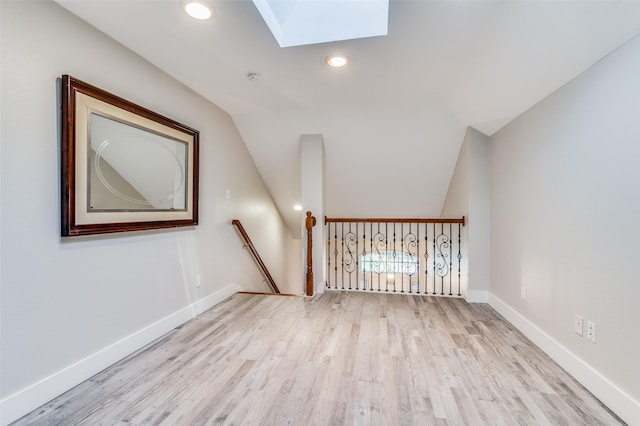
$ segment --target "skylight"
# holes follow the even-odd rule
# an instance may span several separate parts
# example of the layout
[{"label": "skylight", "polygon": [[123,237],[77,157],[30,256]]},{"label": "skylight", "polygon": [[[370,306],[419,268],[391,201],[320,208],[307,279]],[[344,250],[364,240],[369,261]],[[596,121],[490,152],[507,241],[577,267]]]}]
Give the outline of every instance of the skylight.
[{"label": "skylight", "polygon": [[317,1],[299,0],[252,0],[281,47],[286,47],[387,35],[388,27],[388,0],[346,0],[342,1],[332,0]]}]

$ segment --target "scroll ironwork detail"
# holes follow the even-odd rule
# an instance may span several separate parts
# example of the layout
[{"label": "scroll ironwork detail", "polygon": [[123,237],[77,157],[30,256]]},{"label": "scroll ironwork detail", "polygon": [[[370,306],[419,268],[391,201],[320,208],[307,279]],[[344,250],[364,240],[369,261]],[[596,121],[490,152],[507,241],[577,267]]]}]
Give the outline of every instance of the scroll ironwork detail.
[{"label": "scroll ironwork detail", "polygon": [[[414,294],[459,297],[466,293],[466,279],[462,266],[466,265],[463,244],[462,228],[465,219],[393,219],[326,219],[327,229],[327,288],[339,290],[366,291],[385,291]],[[453,271],[457,260],[457,274]]]}]

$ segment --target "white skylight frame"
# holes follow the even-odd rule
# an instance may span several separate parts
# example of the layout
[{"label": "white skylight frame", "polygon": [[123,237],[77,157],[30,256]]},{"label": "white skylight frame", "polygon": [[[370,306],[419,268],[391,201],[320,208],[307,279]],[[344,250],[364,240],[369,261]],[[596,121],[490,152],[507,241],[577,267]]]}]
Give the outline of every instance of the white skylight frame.
[{"label": "white skylight frame", "polygon": [[252,0],[280,46],[287,47],[353,39],[388,35],[388,22],[389,0]]}]

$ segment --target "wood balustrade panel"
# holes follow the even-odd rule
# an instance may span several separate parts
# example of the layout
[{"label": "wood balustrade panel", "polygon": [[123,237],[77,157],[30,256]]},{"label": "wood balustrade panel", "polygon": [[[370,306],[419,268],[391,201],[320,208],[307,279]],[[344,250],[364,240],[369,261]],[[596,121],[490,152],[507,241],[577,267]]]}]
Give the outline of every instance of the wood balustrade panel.
[{"label": "wood balustrade panel", "polygon": [[330,291],[312,298],[237,294],[141,350],[23,418],[16,425],[49,424],[140,424],[192,425],[199,424],[294,425],[340,425],[363,424],[388,425],[526,425],[560,424],[577,425],[608,425],[625,424],[487,304],[469,304],[461,299]]}]

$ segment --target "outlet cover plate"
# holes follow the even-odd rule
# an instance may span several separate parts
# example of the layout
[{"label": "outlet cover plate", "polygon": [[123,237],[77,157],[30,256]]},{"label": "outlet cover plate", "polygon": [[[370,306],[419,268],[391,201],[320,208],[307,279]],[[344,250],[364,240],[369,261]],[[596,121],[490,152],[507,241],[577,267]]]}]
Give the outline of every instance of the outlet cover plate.
[{"label": "outlet cover plate", "polygon": [[595,323],[591,321],[587,321],[586,334],[587,339],[594,343],[596,343],[596,325]]},{"label": "outlet cover plate", "polygon": [[580,315],[575,315],[574,322],[574,332],[580,336],[583,336],[583,324],[584,320],[583,317],[579,316]]}]

